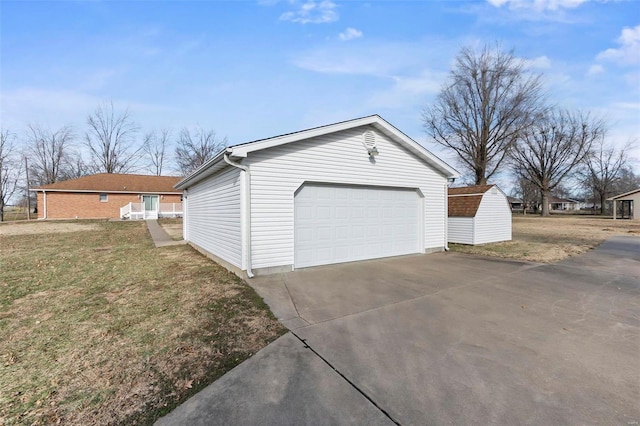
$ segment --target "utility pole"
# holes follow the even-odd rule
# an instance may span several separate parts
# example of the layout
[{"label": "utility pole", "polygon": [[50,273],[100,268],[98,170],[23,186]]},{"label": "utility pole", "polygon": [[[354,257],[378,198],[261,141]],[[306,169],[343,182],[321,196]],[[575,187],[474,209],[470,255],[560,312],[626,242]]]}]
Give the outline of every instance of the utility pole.
[{"label": "utility pole", "polygon": [[30,201],[29,184],[29,180],[28,161],[27,156],[24,157],[25,161],[26,179],[26,187],[27,207],[27,220],[30,220],[30,212],[31,208]]}]

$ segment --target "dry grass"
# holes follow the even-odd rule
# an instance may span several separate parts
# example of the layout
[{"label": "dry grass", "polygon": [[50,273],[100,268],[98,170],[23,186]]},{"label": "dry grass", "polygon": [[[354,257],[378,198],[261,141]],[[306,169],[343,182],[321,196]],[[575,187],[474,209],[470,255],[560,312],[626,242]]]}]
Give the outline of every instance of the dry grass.
[{"label": "dry grass", "polygon": [[454,251],[473,254],[519,259],[536,262],[554,262],[575,255],[583,253],[595,247],[613,235],[631,235],[640,236],[640,222],[627,220],[615,220],[604,218],[595,218],[591,216],[555,216],[547,217],[514,215],[513,220],[513,241],[474,246],[451,244],[450,248]]},{"label": "dry grass", "polygon": [[67,232],[57,232],[62,222],[39,222],[40,233],[32,233],[32,223],[8,225],[25,227],[23,232],[3,232],[0,239],[2,265],[0,274],[0,424],[147,424],[254,353],[285,331],[246,283],[185,245],[155,249],[149,238],[144,222],[81,222],[67,223]]}]

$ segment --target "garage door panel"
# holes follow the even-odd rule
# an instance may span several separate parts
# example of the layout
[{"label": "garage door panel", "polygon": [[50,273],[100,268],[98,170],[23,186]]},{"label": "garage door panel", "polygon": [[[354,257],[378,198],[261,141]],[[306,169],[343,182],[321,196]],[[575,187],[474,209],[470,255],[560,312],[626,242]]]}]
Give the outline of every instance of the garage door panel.
[{"label": "garage door panel", "polygon": [[295,195],[295,267],[301,267],[399,255],[419,252],[419,237],[420,199],[415,190],[387,188],[317,185],[306,185]]}]

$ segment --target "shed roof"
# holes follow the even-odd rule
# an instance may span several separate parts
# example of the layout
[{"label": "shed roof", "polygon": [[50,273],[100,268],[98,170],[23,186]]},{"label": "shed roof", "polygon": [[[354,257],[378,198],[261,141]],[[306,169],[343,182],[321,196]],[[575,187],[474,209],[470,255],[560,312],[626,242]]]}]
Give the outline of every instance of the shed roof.
[{"label": "shed roof", "polygon": [[67,180],[41,186],[31,189],[32,191],[61,192],[85,192],[150,193],[158,194],[173,193],[183,193],[173,187],[181,180],[181,177],[171,176],[157,176],[130,174],[120,174],[100,173],[73,179]]},{"label": "shed roof", "polygon": [[616,200],[638,193],[640,193],[640,188],[634,190],[621,194],[608,198],[608,200]]},{"label": "shed roof", "polygon": [[273,137],[235,145],[227,148],[179,182],[175,187],[183,189],[198,182],[228,166],[225,160],[225,155],[229,158],[240,159],[245,158],[252,152],[325,135],[358,127],[370,125],[374,127],[392,140],[398,143],[431,166],[440,173],[448,178],[455,178],[459,176],[458,172],[446,163],[378,115],[373,115],[354,119]]},{"label": "shed roof", "polygon": [[473,186],[453,188],[448,188],[448,216],[453,217],[475,217],[483,196],[488,190],[496,185],[476,185],[478,186]]}]

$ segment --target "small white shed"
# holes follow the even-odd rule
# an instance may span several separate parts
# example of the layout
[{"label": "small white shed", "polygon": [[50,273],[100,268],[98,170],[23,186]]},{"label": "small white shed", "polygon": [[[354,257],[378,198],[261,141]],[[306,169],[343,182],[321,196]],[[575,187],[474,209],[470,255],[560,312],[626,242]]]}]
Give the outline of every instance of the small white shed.
[{"label": "small white shed", "polygon": [[209,255],[231,270],[251,276],[255,273],[272,273],[304,267],[442,250],[447,245],[447,182],[458,175],[454,169],[379,116],[374,115],[229,147],[178,183],[175,187],[183,190],[183,237],[193,246]]},{"label": "small white shed", "polygon": [[503,241],[508,241],[512,239],[512,218],[510,205],[507,196],[495,185],[476,186],[453,188],[448,189],[448,242],[475,245]]}]

